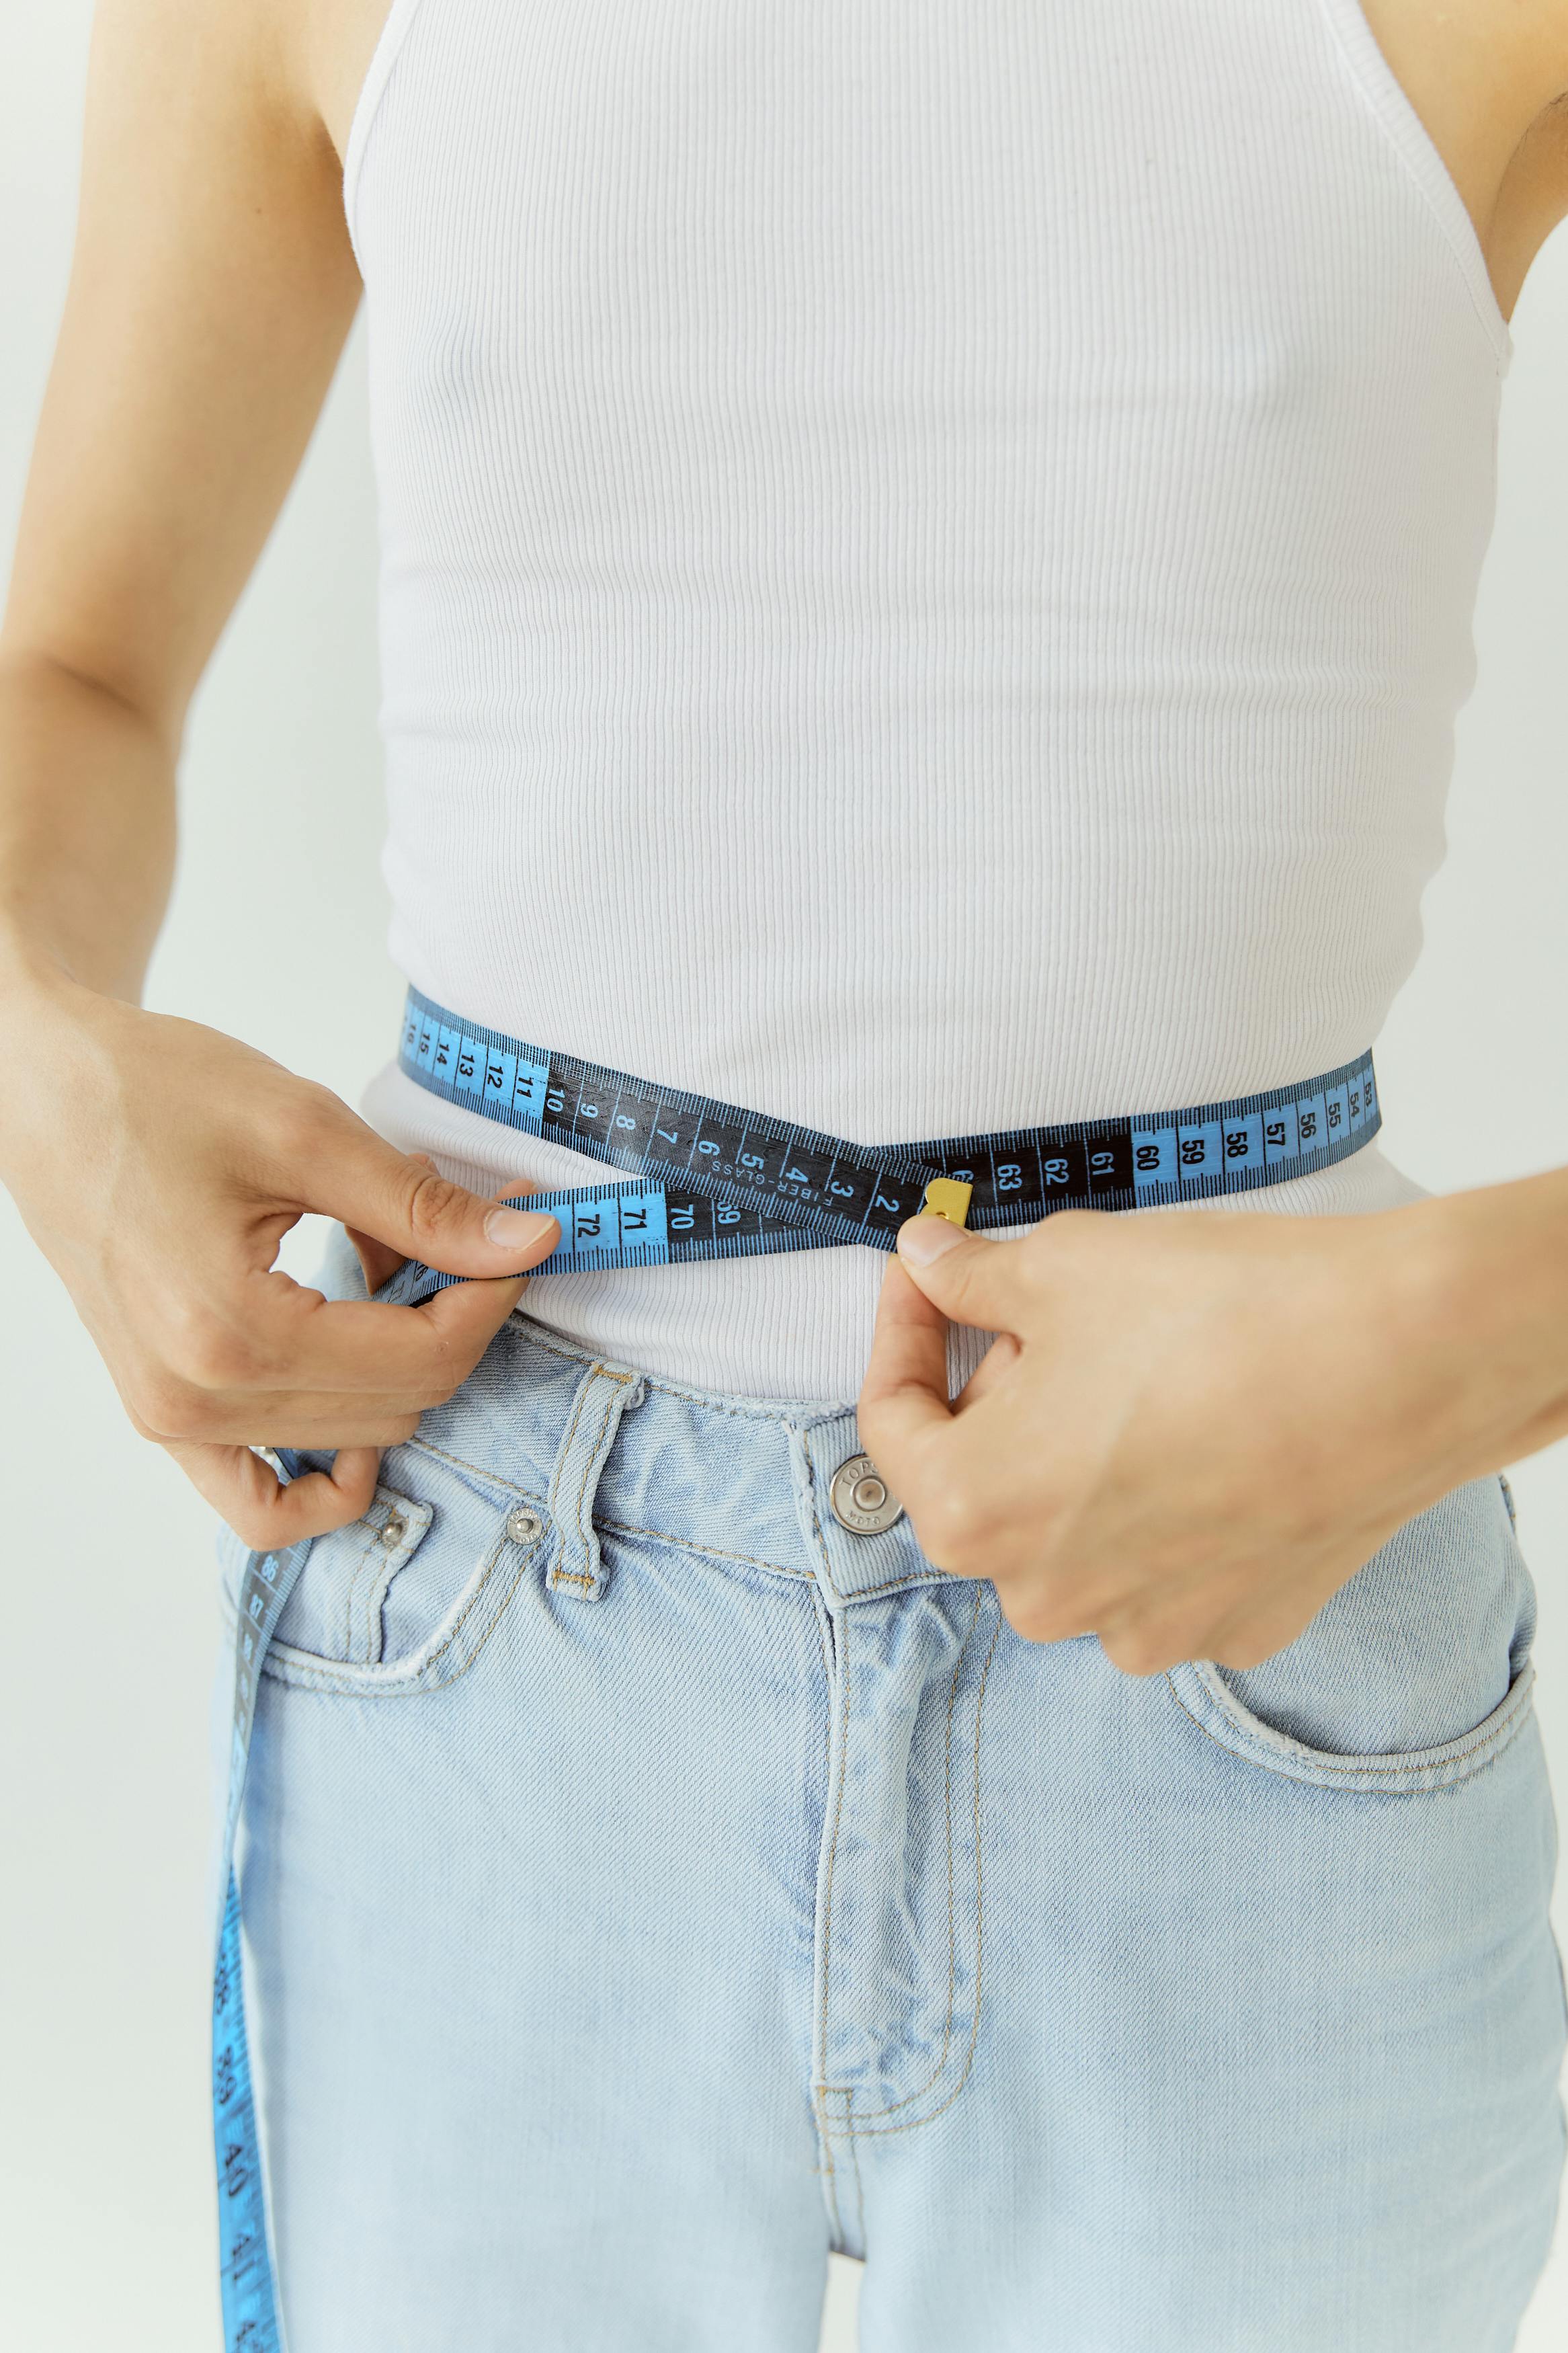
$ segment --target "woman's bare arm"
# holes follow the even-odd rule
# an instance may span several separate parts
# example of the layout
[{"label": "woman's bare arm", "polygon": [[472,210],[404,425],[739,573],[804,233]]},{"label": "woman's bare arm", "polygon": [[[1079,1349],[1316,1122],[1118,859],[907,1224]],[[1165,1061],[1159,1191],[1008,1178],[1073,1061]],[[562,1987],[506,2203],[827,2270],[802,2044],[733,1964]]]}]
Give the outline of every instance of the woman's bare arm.
[{"label": "woman's bare arm", "polygon": [[[342,215],[340,164],[311,90],[324,60],[343,67],[346,17],[332,18],[333,41],[285,0],[103,0],[93,42],[79,245],[24,508],[0,662],[0,1171],[100,1347],[138,1427],[167,1443],[239,1530],[269,1544],[354,1517],[369,1495],[379,1446],[409,1434],[420,1409],[458,1385],[521,1293],[518,1282],[494,1279],[542,1256],[557,1230],[494,1232],[489,1207],[387,1145],[335,1098],[216,1033],[138,1009],[142,973],[167,901],[174,846],[174,771],[190,697],[296,472],[353,314],[360,288]],[[328,1303],[269,1269],[281,1234],[308,1208],[336,1216],[383,1244],[382,1264],[409,1251],[475,1278],[418,1311]],[[279,1492],[249,1444],[346,1446],[334,1472]]]},{"label": "woman's bare arm", "polygon": [[91,50],[79,245],[27,486],[0,651],[0,939],[9,960],[58,959],[86,984],[134,997],[166,900],[174,849],[174,765],[189,699],[296,472],[356,308],[360,286],[343,221],[338,158],[303,87],[288,9],[268,0],[215,8],[183,0],[102,0]]}]

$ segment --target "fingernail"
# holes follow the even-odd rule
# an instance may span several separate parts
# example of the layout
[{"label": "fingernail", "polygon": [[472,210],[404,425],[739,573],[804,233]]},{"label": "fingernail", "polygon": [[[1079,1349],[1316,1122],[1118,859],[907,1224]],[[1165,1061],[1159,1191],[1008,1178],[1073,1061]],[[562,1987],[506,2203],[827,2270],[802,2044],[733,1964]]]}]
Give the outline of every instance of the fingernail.
[{"label": "fingernail", "polygon": [[917,1264],[929,1264],[966,1239],[964,1231],[942,1216],[935,1214],[920,1214],[906,1222],[899,1230],[898,1248],[900,1256]]},{"label": "fingernail", "polygon": [[546,1236],[558,1230],[558,1220],[548,1213],[526,1212],[506,1208],[496,1208],[486,1216],[485,1228],[487,1238],[495,1245],[510,1252],[524,1252]]}]

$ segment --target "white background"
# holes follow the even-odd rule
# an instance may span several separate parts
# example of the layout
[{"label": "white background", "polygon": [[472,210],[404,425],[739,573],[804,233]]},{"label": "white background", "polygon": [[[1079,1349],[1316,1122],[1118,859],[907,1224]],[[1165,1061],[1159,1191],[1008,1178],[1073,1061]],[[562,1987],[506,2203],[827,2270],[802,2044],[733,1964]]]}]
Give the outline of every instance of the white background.
[{"label": "white background", "polygon": [[[0,1194],[0,2010],[6,2048],[0,2121],[0,2339],[33,2353],[211,2353],[216,2343],[207,2105],[206,1706],[216,1636],[210,1516],[160,1453],[135,1439],[63,1293]],[[394,1034],[401,987],[384,954],[374,635],[374,522],[357,335],[297,490],[199,699],[184,774],[184,845],[175,903],[154,968],[150,1001],[234,1032],[353,1099]],[[1504,405],[1500,521],[1479,613],[1480,685],[1462,723],[1447,870],[1428,896],[1428,949],[1377,1048],[1391,1155],[1435,1190],[1500,1179],[1568,1161],[1565,732],[1568,728],[1568,237],[1539,263],[1514,322],[1517,352]],[[8,544],[68,261],[89,0],[0,0],[0,554]],[[1540,1700],[1558,1789],[1568,1793],[1568,1450],[1559,1448],[1517,1472],[1522,1535],[1541,1588]],[[1568,2341],[1568,2232],[1519,2343],[1524,2353]],[[854,2271],[837,2265],[826,2343],[851,2346]],[[1559,1899],[1559,1936],[1568,1943],[1568,1887]]]}]

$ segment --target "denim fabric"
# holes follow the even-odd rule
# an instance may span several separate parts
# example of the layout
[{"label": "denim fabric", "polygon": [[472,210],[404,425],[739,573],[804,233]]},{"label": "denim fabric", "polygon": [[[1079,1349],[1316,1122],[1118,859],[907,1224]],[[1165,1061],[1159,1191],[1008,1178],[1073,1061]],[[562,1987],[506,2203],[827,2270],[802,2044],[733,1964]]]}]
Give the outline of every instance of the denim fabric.
[{"label": "denim fabric", "polygon": [[[1546,1918],[1555,1830],[1529,1689],[1533,1595],[1498,1481],[1465,1486],[1399,1533],[1287,1652],[1244,1674],[1200,1663],[1142,1680],[1115,1671],[1092,1638],[1035,1647],[1012,1632],[989,1586],[933,1570],[907,1524],[860,1538],[832,1518],[827,1483],[859,1444],[849,1409],[703,1394],[600,1358],[518,1314],[458,1395],[387,1456],[372,1513],[313,1546],[263,1677],[240,1855],[249,1995],[288,2353],[813,2353],[829,2246],[864,2256],[865,2353],[1504,2353],[1546,2255],[1563,2155],[1563,1981]],[[323,1287],[363,1290],[341,1238]]]}]

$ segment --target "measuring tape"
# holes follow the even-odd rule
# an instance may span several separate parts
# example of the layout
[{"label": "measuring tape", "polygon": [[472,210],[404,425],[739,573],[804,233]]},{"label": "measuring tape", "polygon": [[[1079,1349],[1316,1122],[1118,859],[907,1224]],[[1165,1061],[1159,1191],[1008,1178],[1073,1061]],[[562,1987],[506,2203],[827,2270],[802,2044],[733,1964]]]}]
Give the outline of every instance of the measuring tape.
[{"label": "measuring tape", "polygon": [[[633,1172],[636,1179],[520,1197],[516,1204],[559,1217],[563,1240],[533,1273],[607,1271],[860,1242],[892,1251],[900,1224],[927,1206],[980,1229],[1032,1223],[1061,1208],[1129,1209],[1242,1191],[1331,1166],[1367,1144],[1382,1124],[1371,1055],[1291,1087],[1178,1111],[905,1145],[867,1146],[531,1046],[459,1018],[410,990],[399,1064],[420,1085],[465,1109]],[[232,1743],[215,1984],[213,2084],[226,2353],[282,2353],[244,2009],[239,1894],[233,1862],[262,1662],[310,1547],[308,1541],[284,1552],[248,1554],[241,1578],[236,1639]],[[411,1303],[459,1279],[411,1261],[376,1295],[387,1303]],[[280,1448],[274,1458],[291,1478],[300,1457]]]},{"label": "measuring tape", "polygon": [[[929,1186],[938,1180],[969,1187],[968,1226],[979,1229],[1033,1223],[1058,1208],[1123,1209],[1173,1204],[1271,1185],[1336,1164],[1368,1143],[1382,1123],[1371,1052],[1327,1074],[1262,1093],[1173,1111],[872,1147],[521,1042],[454,1015],[411,988],[405,1012],[398,1066],[420,1086],[461,1108],[636,1173],[640,1183],[577,1187],[520,1198],[518,1205],[558,1216],[563,1238],[535,1275],[680,1263],[857,1242],[892,1251],[900,1225],[921,1209]],[[421,1269],[421,1294],[458,1279]]]},{"label": "measuring tape", "polygon": [[[241,1577],[236,1634],[230,1774],[221,1869],[222,1911],[217,1928],[213,2013],[213,2108],[218,2184],[222,2307],[226,2353],[282,2353],[244,2007],[239,1894],[233,1862],[262,1662],[288,1598],[311,1548],[309,1540],[284,1552],[249,1554]],[[276,1457],[290,1479],[299,1470],[300,1456],[279,1449]]]}]

